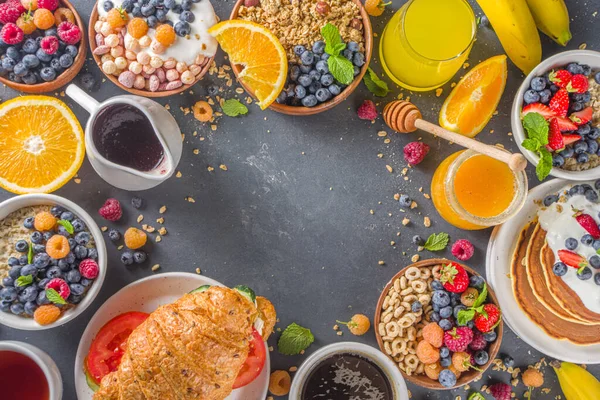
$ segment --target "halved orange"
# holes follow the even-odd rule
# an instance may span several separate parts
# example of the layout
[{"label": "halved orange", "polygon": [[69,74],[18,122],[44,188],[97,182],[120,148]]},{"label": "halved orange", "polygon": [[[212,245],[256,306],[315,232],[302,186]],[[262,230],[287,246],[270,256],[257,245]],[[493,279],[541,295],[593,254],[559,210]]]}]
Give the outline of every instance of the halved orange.
[{"label": "halved orange", "polygon": [[507,63],[505,54],[489,58],[477,65],[463,77],[444,102],[439,117],[439,124],[446,129],[456,132],[468,137],[473,137],[483,130],[495,111],[502,96],[507,81]]},{"label": "halved orange", "polygon": [[19,194],[28,193],[47,193],[57,190],[76,174],[82,163],[85,155],[84,134],[78,120],[66,104],[56,98],[45,96],[25,96],[12,99],[0,105],[0,186],[8,191]]},{"label": "halved orange", "polygon": [[263,110],[274,102],[282,90],[287,80],[288,63],[286,53],[278,38],[262,25],[250,21],[240,20],[228,20],[215,25],[207,31],[215,37],[223,49],[228,55],[232,65],[240,65],[245,68],[238,74],[238,78],[254,95],[258,100],[258,104]]}]

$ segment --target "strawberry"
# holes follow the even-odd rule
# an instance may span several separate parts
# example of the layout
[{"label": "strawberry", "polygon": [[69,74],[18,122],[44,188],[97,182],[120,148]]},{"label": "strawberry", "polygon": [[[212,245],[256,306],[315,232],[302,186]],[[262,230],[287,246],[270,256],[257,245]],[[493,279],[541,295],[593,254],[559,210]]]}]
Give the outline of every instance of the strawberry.
[{"label": "strawberry", "polygon": [[550,123],[549,131],[548,136],[548,143],[547,148],[551,151],[555,151],[564,148],[564,143],[557,118],[553,118]]},{"label": "strawberry", "polygon": [[563,134],[563,140],[564,146],[574,143],[582,139],[580,135],[576,134]]},{"label": "strawberry", "polygon": [[565,264],[573,268],[578,269],[587,265],[586,259],[582,256],[574,252],[569,250],[562,249],[558,251],[559,259]]},{"label": "strawberry", "polygon": [[581,74],[577,74],[572,76],[571,80],[566,87],[567,91],[573,93],[573,92],[578,93],[584,93],[588,90],[589,86],[588,78]]},{"label": "strawberry", "polygon": [[574,216],[579,224],[595,239],[600,239],[600,229],[598,225],[592,216],[584,213],[580,210],[573,208]]},{"label": "strawberry", "polygon": [[556,71],[552,71],[549,75],[549,77],[550,81],[557,85],[560,88],[565,88],[570,82],[572,78],[572,74],[566,70],[560,70]]},{"label": "strawberry", "polygon": [[475,316],[474,322],[477,329],[482,333],[486,333],[492,330],[498,323],[500,319],[501,315],[500,311],[494,304],[488,303],[483,306],[483,311]]},{"label": "strawberry", "polygon": [[442,266],[440,280],[447,291],[455,293],[462,293],[468,288],[469,284],[469,278],[467,273],[461,265],[451,263]]},{"label": "strawberry", "polygon": [[551,118],[556,116],[554,112],[547,106],[541,103],[532,103],[523,108],[522,111],[521,116],[523,117],[527,114],[533,112],[539,113],[541,115],[547,120]]},{"label": "strawberry", "polygon": [[566,89],[561,89],[557,91],[550,101],[549,106],[552,111],[558,116],[566,116],[569,106],[569,95]]},{"label": "strawberry", "polygon": [[583,125],[587,123],[592,120],[593,114],[593,108],[590,106],[580,111],[572,113],[569,118],[577,125]]},{"label": "strawberry", "polygon": [[557,118],[553,118],[558,121],[559,128],[561,132],[568,131],[573,131],[577,130],[577,124],[570,119],[565,117],[555,117]]}]

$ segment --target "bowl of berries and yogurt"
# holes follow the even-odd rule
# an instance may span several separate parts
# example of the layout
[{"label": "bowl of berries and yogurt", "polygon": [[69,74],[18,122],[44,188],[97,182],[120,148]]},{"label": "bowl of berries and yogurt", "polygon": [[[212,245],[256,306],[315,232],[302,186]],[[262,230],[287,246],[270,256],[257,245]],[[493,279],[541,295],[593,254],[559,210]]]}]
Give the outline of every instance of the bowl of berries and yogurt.
[{"label": "bowl of berries and yogurt", "polygon": [[206,31],[218,21],[210,0],[152,0],[148,1],[134,0],[99,0],[91,15],[89,28],[90,44],[95,60],[101,69],[111,81],[131,93],[148,97],[164,97],[184,91],[203,77],[210,67],[218,46],[217,41]]},{"label": "bowl of berries and yogurt", "polygon": [[540,181],[549,175],[560,178],[580,181],[595,179],[600,177],[600,96],[600,53],[587,50],[575,50],[561,53],[547,59],[538,65],[525,79],[514,100],[511,116],[513,133],[521,151],[536,167],[536,172]]},{"label": "bowl of berries and yogurt", "polygon": [[77,317],[91,304],[102,286],[106,273],[106,250],[101,231],[89,215],[73,202],[59,196],[44,194],[30,194],[12,198],[0,203],[0,324],[23,330],[42,330],[61,325]]}]

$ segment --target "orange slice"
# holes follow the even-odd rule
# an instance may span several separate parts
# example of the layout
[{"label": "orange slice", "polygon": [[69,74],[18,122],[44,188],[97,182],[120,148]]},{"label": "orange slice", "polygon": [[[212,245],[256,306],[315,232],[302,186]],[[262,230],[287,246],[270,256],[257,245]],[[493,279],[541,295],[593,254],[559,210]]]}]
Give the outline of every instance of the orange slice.
[{"label": "orange slice", "polygon": [[253,22],[242,20],[229,20],[216,24],[207,31],[214,36],[228,56],[232,65],[240,65],[245,68],[239,73],[238,78],[255,96],[259,100],[258,104],[263,110],[273,103],[283,89],[287,78],[288,61],[285,50],[275,35],[262,25]]},{"label": "orange slice", "polygon": [[85,155],[84,134],[78,120],[66,104],[56,98],[44,96],[23,96],[8,101],[0,105],[0,186],[8,191],[19,194],[28,193],[47,193],[57,190],[76,174],[82,163]]},{"label": "orange slice", "polygon": [[482,62],[476,66],[464,76],[446,99],[440,112],[439,123],[442,127],[472,138],[482,131],[491,118],[498,105],[504,90],[507,78],[507,64],[505,55],[499,55]]}]

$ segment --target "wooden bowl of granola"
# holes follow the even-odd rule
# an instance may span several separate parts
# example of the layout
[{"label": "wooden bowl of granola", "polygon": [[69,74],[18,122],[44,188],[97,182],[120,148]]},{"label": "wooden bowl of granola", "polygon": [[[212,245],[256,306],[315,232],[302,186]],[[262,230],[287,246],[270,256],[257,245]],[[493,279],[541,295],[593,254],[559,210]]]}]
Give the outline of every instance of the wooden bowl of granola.
[{"label": "wooden bowl of granola", "polygon": [[189,89],[201,80],[202,80],[211,67],[214,57],[206,57],[194,82],[190,84],[184,84],[179,88],[171,90],[152,91],[143,89],[129,88],[121,84],[118,79],[118,76],[106,73],[102,68],[101,56],[95,54],[95,51],[98,46],[97,39],[96,40],[97,34],[95,27],[96,23],[100,18],[98,10],[98,2],[96,2],[93,8],[90,16],[90,20],[88,28],[88,33],[91,51],[95,62],[106,77],[112,82],[120,88],[132,94],[150,98],[157,98],[166,97],[184,92]]},{"label": "wooden bowl of granola", "polygon": [[73,13],[74,23],[81,29],[81,39],[78,45],[78,52],[71,66],[64,71],[52,81],[29,85],[24,83],[16,83],[5,77],[0,77],[0,82],[13,89],[26,93],[34,94],[50,92],[54,91],[66,85],[73,80],[82,68],[85,62],[87,49],[85,30],[85,26],[75,7],[67,0],[59,0],[59,7],[67,8]]},{"label": "wooden bowl of granola", "polygon": [[[482,376],[486,369],[490,366],[497,355],[500,348],[503,336],[503,322],[501,317],[495,331],[497,336],[494,342],[487,345],[487,351],[489,355],[488,361],[483,365],[477,366],[481,371],[471,369],[461,373],[455,385],[451,388],[442,386],[437,380],[433,380],[423,373],[419,374],[408,374],[399,367],[404,378],[408,381],[419,386],[434,390],[447,390],[456,388],[467,384]],[[383,290],[378,301],[374,319],[374,328],[378,344],[382,352],[387,355],[398,364],[399,362],[386,351],[386,347],[390,348],[390,343],[384,341],[385,329],[383,325],[380,332],[380,323],[386,324],[382,321],[383,307],[389,292],[394,286],[396,280],[404,276],[408,270],[415,267],[420,270],[426,268],[433,272],[434,267],[450,263],[460,265],[465,269],[469,276],[481,276],[476,271],[461,263],[444,259],[428,259],[410,265],[401,270],[390,280]],[[499,307],[495,292],[486,284],[488,293],[486,303],[491,303]],[[430,284],[423,294],[427,294],[432,292]],[[413,346],[416,346],[417,338],[416,338]],[[427,322],[425,318],[422,320]],[[407,355],[411,354],[409,351]]]},{"label": "wooden bowl of granola", "polygon": [[[361,67],[360,72],[349,85],[342,90],[340,94],[325,102],[319,104],[313,107],[295,106],[288,105],[275,102],[268,107],[270,109],[283,114],[298,116],[304,116],[317,114],[333,108],[343,102],[359,85],[367,71],[372,56],[373,46],[373,36],[372,27],[369,16],[360,0],[351,0],[359,7],[359,15],[355,16],[354,20],[358,21],[356,26],[360,26],[364,36],[365,64]],[[245,4],[245,0],[237,0],[230,15],[230,19],[238,19],[241,7]],[[244,66],[236,65],[232,65],[232,69],[237,78]],[[253,96],[252,90],[242,82],[239,81],[246,91]]]}]

